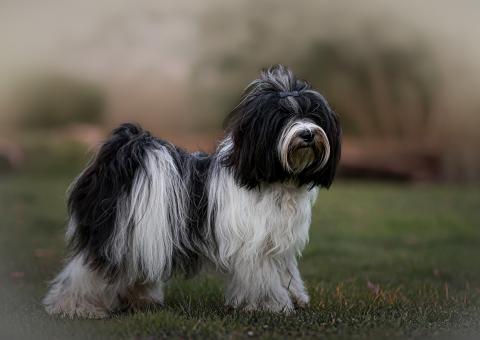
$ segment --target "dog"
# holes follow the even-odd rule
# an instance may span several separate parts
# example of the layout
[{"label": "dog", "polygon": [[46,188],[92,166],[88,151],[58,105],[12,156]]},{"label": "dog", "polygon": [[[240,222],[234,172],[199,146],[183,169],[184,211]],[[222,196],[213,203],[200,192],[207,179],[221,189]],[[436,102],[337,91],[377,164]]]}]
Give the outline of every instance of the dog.
[{"label": "dog", "polygon": [[168,142],[154,137],[137,125],[125,124],[115,129],[70,188],[68,202],[69,221],[66,233],[70,254],[63,269],[53,281],[43,302],[48,313],[70,317],[101,318],[121,310],[164,303],[164,285],[176,273],[195,274],[204,266],[213,265],[226,279],[225,299],[228,306],[248,310],[261,310],[278,313],[289,313],[309,303],[309,297],[299,272],[297,259],[307,243],[312,207],[320,188],[329,188],[334,178],[341,151],[341,129],[338,117],[321,94],[283,65],[276,65],[262,71],[261,76],[248,85],[240,101],[227,118],[225,136],[213,154],[199,152],[191,154]]}]

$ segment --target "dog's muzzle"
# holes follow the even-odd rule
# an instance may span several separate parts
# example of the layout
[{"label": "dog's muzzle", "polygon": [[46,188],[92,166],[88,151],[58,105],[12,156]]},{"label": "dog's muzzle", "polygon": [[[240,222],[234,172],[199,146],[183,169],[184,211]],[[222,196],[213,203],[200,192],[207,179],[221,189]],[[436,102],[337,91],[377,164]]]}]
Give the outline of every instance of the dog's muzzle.
[{"label": "dog's muzzle", "polygon": [[318,170],[324,167],[330,156],[330,144],[325,132],[321,127],[310,121],[296,121],[287,126],[281,136],[279,146],[279,154],[282,164],[286,170],[292,173],[299,173],[308,167],[316,164],[314,170]]}]

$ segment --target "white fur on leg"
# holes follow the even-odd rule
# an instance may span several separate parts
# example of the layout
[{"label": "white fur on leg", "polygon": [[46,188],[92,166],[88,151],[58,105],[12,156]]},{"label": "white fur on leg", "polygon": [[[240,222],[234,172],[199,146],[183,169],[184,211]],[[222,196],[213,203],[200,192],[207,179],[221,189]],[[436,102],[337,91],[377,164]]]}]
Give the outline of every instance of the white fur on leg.
[{"label": "white fur on leg", "polygon": [[283,284],[276,264],[268,259],[264,259],[257,263],[252,263],[248,260],[238,259],[234,266],[233,273],[231,280],[226,292],[227,303],[235,307],[243,307],[247,310],[263,310],[273,312],[282,312],[289,313],[293,311],[294,307],[287,290]]},{"label": "white fur on leg", "polygon": [[78,255],[69,261],[63,270],[53,281],[49,291],[43,301],[47,312],[50,314],[58,314],[69,317],[102,318],[107,316],[108,312],[115,310],[118,305],[117,293],[119,289],[117,286],[107,284],[103,278],[97,273],[86,266],[82,255]]},{"label": "white fur on leg", "polygon": [[286,256],[285,260],[285,264],[283,272],[281,273],[283,285],[287,287],[288,290],[293,301],[300,307],[306,307],[308,304],[310,299],[306,290],[298,268],[298,264],[294,253],[289,256]]},{"label": "white fur on leg", "polygon": [[[311,217],[311,208],[318,190],[281,183],[263,185],[257,190],[248,190],[238,186],[230,173],[220,167],[211,178],[210,189],[211,205],[216,208],[215,231],[218,244],[218,255],[217,264],[232,275],[226,294],[227,303],[237,306],[246,305],[248,309],[264,309],[277,312],[282,311],[289,312],[294,308],[290,295],[301,303],[309,302],[296,266],[295,256],[302,251],[308,240],[308,233]],[[288,283],[293,275],[293,285],[289,290]],[[286,274],[290,269],[291,275]]]}]

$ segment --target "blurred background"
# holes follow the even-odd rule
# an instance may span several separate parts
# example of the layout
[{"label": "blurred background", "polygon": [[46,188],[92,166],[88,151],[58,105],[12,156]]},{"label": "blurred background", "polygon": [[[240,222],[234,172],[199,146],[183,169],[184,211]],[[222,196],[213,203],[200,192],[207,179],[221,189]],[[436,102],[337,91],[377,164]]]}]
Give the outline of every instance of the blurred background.
[{"label": "blurred background", "polygon": [[223,118],[237,102],[242,90],[263,68],[276,63],[286,64],[322,92],[341,116],[345,137],[340,176],[408,181],[474,181],[480,178],[479,135],[477,131],[480,121],[480,47],[478,43],[480,3],[470,0],[385,1],[381,0],[347,1],[246,1],[228,2],[219,0],[139,1],[16,1],[2,0],[0,15],[0,173],[22,171],[50,172],[79,170],[87,158],[86,150],[94,148],[116,124],[127,121],[138,122],[160,137],[168,139],[191,150],[202,149],[210,152],[221,135]]}]

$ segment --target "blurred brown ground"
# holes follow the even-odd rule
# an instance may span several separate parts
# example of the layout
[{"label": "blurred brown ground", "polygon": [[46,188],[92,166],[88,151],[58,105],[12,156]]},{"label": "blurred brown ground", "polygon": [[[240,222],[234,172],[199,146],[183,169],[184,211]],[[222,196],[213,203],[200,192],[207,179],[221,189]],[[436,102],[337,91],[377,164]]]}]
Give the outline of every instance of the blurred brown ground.
[{"label": "blurred brown ground", "polygon": [[[432,146],[401,142],[394,140],[385,140],[345,137],[342,142],[342,155],[339,172],[339,176],[346,177],[404,181],[437,181],[442,179],[441,159],[440,152]],[[157,137],[167,140],[191,152],[198,151],[213,153],[218,143],[223,137],[224,133],[220,131],[206,133],[178,132],[162,132],[156,133]],[[91,125],[81,124],[76,124],[65,129],[58,135],[61,140],[77,142],[85,146],[88,150],[93,151],[99,147],[108,134],[106,129]],[[25,157],[20,146],[0,140],[0,154],[4,156],[14,169],[20,167]]]}]

